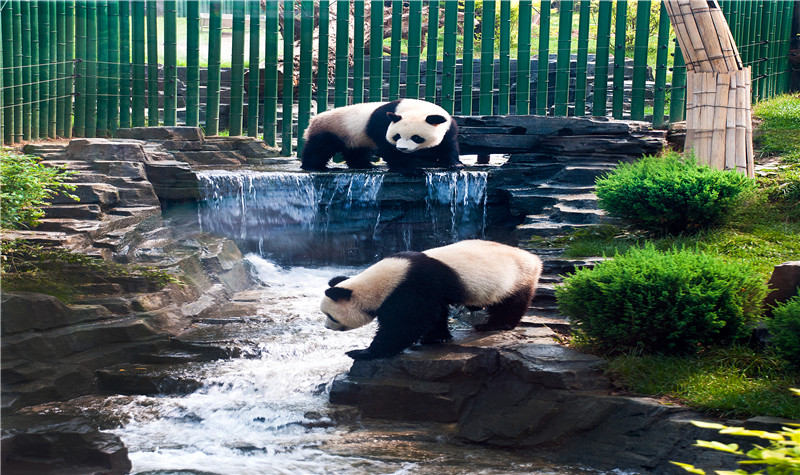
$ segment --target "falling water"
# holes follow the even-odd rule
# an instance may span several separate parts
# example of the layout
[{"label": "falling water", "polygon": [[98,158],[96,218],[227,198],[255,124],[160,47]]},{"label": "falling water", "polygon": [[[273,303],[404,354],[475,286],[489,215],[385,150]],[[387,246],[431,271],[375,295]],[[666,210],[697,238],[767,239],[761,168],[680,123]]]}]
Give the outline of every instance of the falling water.
[{"label": "falling water", "polygon": [[[458,172],[430,172],[426,174],[425,180],[427,189],[426,202],[426,207],[433,226],[434,234],[444,233],[450,242],[468,238],[484,237],[486,224],[487,184],[487,171],[460,171]],[[443,216],[450,219],[442,220]]]}]

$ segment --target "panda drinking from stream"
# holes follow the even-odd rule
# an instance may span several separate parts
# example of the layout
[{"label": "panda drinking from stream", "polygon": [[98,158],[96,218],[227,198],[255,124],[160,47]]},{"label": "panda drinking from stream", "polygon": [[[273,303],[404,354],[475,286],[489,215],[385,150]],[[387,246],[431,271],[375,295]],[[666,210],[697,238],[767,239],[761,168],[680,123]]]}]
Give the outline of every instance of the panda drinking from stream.
[{"label": "panda drinking from stream", "polygon": [[420,252],[402,252],[379,261],[354,277],[339,276],[331,279],[320,309],[326,316],[326,328],[343,331],[360,327],[378,318],[378,331],[367,349],[349,351],[347,355],[356,360],[383,358],[396,355],[418,341],[425,344],[446,342],[452,338],[448,326],[448,304],[461,304],[474,308],[486,308],[489,315],[488,322],[474,327],[479,331],[512,329],[517,325],[528,308],[535,292],[542,269],[542,262],[537,256],[521,249],[489,241],[469,240]]},{"label": "panda drinking from stream", "polygon": [[370,168],[373,155],[377,154],[386,162],[390,170],[409,175],[419,173],[419,168],[430,167],[443,167],[450,168],[461,167],[457,138],[457,127],[452,117],[441,107],[432,103],[415,99],[401,99],[390,102],[376,102],[357,104],[338,108],[318,114],[311,121],[304,135],[305,143],[302,154],[302,169],[316,171],[325,170],[329,161],[336,153],[340,153],[350,169]]}]

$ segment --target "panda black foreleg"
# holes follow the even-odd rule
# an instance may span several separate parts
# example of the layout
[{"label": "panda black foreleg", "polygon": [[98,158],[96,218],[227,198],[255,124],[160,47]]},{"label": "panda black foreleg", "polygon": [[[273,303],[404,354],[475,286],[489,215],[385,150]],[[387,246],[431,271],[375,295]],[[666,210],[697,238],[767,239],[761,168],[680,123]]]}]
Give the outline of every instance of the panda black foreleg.
[{"label": "panda black foreleg", "polygon": [[447,306],[444,306],[440,311],[440,316],[433,323],[433,327],[428,332],[424,334],[421,340],[421,344],[438,344],[447,342],[452,340],[452,335],[449,330],[448,323],[449,310]]},{"label": "panda black foreleg", "polygon": [[392,328],[385,326],[379,326],[377,333],[368,348],[361,350],[353,350],[346,353],[347,355],[355,360],[366,360],[391,357],[398,354],[416,342],[421,337],[421,332],[416,329],[412,328],[401,329],[396,327]]},{"label": "panda black foreleg", "polygon": [[533,288],[524,288],[517,291],[496,304],[486,307],[490,317],[487,322],[483,324],[474,326],[476,330],[480,331],[503,330],[507,330],[515,328],[528,308],[532,299],[534,292]]},{"label": "panda black foreleg", "polygon": [[416,296],[414,292],[406,289],[395,292],[393,296],[385,302],[378,311],[378,329],[374,338],[369,347],[363,350],[354,350],[346,353],[353,359],[371,359],[391,357],[398,354],[418,341],[431,330],[435,323],[437,317],[441,316],[440,307]]}]

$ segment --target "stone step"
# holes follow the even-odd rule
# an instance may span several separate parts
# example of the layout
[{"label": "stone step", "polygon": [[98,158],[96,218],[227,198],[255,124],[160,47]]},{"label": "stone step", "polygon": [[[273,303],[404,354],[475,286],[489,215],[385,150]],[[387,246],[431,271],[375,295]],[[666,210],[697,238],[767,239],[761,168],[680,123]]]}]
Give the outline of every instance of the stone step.
[{"label": "stone step", "polygon": [[91,220],[86,220],[67,218],[46,218],[40,220],[38,226],[34,229],[38,231],[55,232],[63,232],[69,234],[85,234],[93,238],[98,233],[102,226],[101,221]]},{"label": "stone step", "polygon": [[25,230],[4,231],[0,235],[3,240],[21,240],[30,243],[50,247],[60,246],[69,249],[73,249],[82,247],[89,243],[88,237],[83,234],[68,233],[63,231]]},{"label": "stone step", "polygon": [[586,267],[590,268],[594,267],[597,263],[608,259],[607,258],[595,257],[596,258],[574,259],[568,259],[564,258],[558,259],[549,259],[543,260],[543,272],[545,275],[550,274],[561,276],[573,272],[577,269]]},{"label": "stone step", "polygon": [[554,212],[550,217],[563,223],[576,224],[595,224],[604,222],[607,218],[605,211],[598,209],[591,209],[572,206],[572,202],[565,203],[561,202],[553,205]]},{"label": "stone step", "polygon": [[116,186],[101,183],[71,183],[77,189],[67,192],[78,197],[79,201],[77,202],[62,192],[52,198],[52,203],[54,205],[79,203],[84,204],[98,204],[105,207],[111,206],[115,204],[119,201],[119,195]]},{"label": "stone step", "polygon": [[64,152],[67,146],[66,144],[50,143],[42,143],[38,144],[27,144],[22,148],[23,153],[33,155],[41,156],[41,154],[47,154]]},{"label": "stone step", "polygon": [[574,185],[591,186],[595,184],[596,178],[606,174],[615,168],[614,166],[603,166],[599,165],[591,166],[578,166],[568,165],[560,172],[553,177],[553,181],[557,183],[569,184]]},{"label": "stone step", "polygon": [[173,365],[144,364],[124,364],[98,370],[96,372],[99,390],[116,394],[134,394],[145,395],[168,394],[187,394],[193,392],[203,386],[200,381],[176,375]]},{"label": "stone step", "polygon": [[99,220],[101,216],[101,208],[96,204],[75,204],[71,205],[52,205],[43,208],[46,218],[71,218],[78,219]]},{"label": "stone step", "polygon": [[233,151],[199,151],[195,152],[174,152],[175,159],[196,165],[239,165],[247,160],[245,157],[237,152]]},{"label": "stone step", "polygon": [[568,203],[572,208],[593,209],[597,209],[597,197],[592,193],[570,194],[556,194],[550,189],[539,192],[535,189],[528,191],[516,191],[510,192],[509,202],[509,206],[512,213],[520,215],[539,214],[559,203]]},{"label": "stone step", "polygon": [[514,231],[516,238],[520,241],[528,241],[533,237],[547,237],[563,235],[575,229],[590,226],[589,224],[558,223],[553,221],[548,215],[528,215],[522,225],[517,226]]}]

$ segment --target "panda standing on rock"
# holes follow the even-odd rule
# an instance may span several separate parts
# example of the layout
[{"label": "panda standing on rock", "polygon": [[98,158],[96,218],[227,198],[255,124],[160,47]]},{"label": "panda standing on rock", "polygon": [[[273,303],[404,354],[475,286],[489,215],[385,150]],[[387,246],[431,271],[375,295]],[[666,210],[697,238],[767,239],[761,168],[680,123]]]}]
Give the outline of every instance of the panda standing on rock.
[{"label": "panda standing on rock", "polygon": [[325,170],[329,161],[336,153],[341,153],[348,167],[354,169],[370,168],[373,155],[377,154],[387,163],[389,170],[407,174],[418,174],[419,168],[432,167],[454,168],[464,166],[460,163],[457,139],[457,126],[448,112],[436,104],[416,99],[401,99],[390,102],[371,102],[342,107],[321,113],[312,119],[304,135],[305,143],[302,155],[302,169],[316,171]]},{"label": "panda standing on rock", "polygon": [[424,344],[445,342],[452,338],[448,326],[448,304],[461,304],[475,308],[486,308],[489,315],[488,322],[474,327],[479,331],[512,329],[517,325],[528,308],[536,290],[542,270],[542,262],[536,255],[521,249],[489,241],[469,240],[420,252],[404,252],[385,258],[353,277],[340,276],[331,279],[320,309],[326,316],[326,328],[342,331],[360,327],[377,318],[379,326],[375,336],[368,348],[347,352],[352,359],[361,360],[391,357],[419,341]]}]

